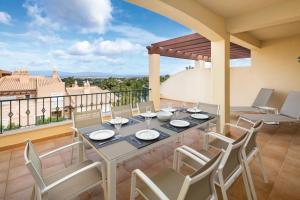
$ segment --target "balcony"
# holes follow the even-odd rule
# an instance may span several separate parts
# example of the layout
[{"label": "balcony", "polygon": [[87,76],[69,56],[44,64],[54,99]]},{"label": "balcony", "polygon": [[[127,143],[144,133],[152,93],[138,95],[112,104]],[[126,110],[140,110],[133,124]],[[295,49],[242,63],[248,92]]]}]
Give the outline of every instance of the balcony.
[{"label": "balcony", "polygon": [[[298,179],[299,175],[300,159],[299,155],[300,145],[300,125],[295,125],[284,124],[278,127],[270,126],[264,126],[258,137],[258,142],[262,150],[263,161],[268,174],[269,182],[264,184],[258,167],[254,161],[251,165],[251,170],[253,174],[258,199],[276,199],[280,198],[291,199],[297,199],[300,194],[298,189],[300,185]],[[24,151],[24,146],[6,148],[0,152],[1,180],[0,197],[4,199],[30,199],[33,184],[33,180],[24,163],[23,153]],[[136,168],[142,169],[147,175],[151,176],[161,169],[172,166],[172,157],[174,146],[170,144],[154,149],[154,152],[147,153],[129,160],[118,166],[117,193],[117,199],[128,199],[130,191],[130,181],[131,171]],[[33,143],[39,153],[46,152],[72,142],[72,133],[67,131],[71,124],[56,127],[54,123],[52,127],[47,128],[41,132],[49,131],[58,133],[55,137],[42,139]],[[70,164],[70,151],[66,150],[57,155],[44,160],[43,171],[45,175],[50,174],[67,166]],[[245,189],[242,186],[241,176],[228,191],[229,199],[246,199]],[[201,151],[203,138],[198,132],[191,132],[185,137],[184,144]],[[103,199],[103,191],[97,187],[81,195],[79,199],[90,199],[92,198]],[[181,106],[182,102],[163,99],[161,101],[162,108],[170,104],[176,106]],[[91,149],[87,151],[87,157],[94,161],[101,160],[97,153]],[[233,116],[231,120],[234,124],[236,120]],[[235,132],[230,137],[236,138]],[[29,135],[35,131],[28,131]],[[213,153],[213,149],[207,154]],[[189,173],[188,169],[184,172]],[[59,133],[65,133],[60,136]]]}]

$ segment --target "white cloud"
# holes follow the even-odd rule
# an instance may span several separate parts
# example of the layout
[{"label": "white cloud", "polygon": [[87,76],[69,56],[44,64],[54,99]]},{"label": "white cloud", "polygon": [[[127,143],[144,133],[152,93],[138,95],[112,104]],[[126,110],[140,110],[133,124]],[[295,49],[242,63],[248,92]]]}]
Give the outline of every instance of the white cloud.
[{"label": "white cloud", "polygon": [[69,53],[72,55],[86,55],[91,53],[93,49],[93,48],[90,42],[88,41],[81,41],[76,43],[70,48]]},{"label": "white cloud", "polygon": [[0,11],[0,23],[8,25],[11,23],[11,17],[8,13]]},{"label": "white cloud", "polygon": [[168,39],[156,35],[144,29],[136,27],[129,25],[114,25],[109,27],[109,30],[120,34],[124,36],[127,39],[132,42],[134,42],[145,45],[149,45],[156,42],[162,41]]},{"label": "white cloud", "polygon": [[123,39],[118,39],[114,41],[110,40],[106,40],[100,41],[99,42],[95,44],[95,53],[100,54],[106,54],[113,55],[125,53],[131,53],[140,52],[143,48],[140,44],[136,44],[132,43],[127,40]]},{"label": "white cloud", "polygon": [[78,30],[83,33],[97,33],[101,34],[105,32],[107,27],[110,22],[112,18],[111,14],[113,9],[110,0],[75,0],[71,1],[51,0],[43,0],[39,1],[35,0],[27,0],[23,5],[26,9],[28,15],[32,17],[32,25],[45,26],[49,28],[60,29],[65,28]]}]

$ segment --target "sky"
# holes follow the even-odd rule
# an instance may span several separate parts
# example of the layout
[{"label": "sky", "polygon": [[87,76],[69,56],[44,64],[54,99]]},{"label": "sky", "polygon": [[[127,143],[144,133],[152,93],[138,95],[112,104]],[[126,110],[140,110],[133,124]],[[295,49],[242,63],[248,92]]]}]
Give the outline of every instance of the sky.
[{"label": "sky", "polygon": [[[177,23],[157,14],[121,0],[71,0],[67,1],[55,0],[0,0],[0,69],[13,70],[20,68],[25,68],[31,71],[50,70],[55,68],[59,71],[72,72],[100,72],[124,75],[128,74],[145,75],[148,73],[148,57],[146,46],[152,43],[192,33],[192,31]],[[187,60],[161,57],[161,74],[170,74],[183,69],[189,65],[193,65],[192,61]]]}]

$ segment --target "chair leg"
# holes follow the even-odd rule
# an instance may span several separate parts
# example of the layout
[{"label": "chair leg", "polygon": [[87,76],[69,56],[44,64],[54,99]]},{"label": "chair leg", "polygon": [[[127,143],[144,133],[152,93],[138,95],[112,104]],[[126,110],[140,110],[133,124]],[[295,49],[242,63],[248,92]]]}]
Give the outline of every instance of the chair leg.
[{"label": "chair leg", "polygon": [[104,164],[103,163],[101,167],[102,179],[103,185],[104,195],[104,199],[107,199],[107,180],[106,173],[106,169]]},{"label": "chair leg", "polygon": [[223,178],[221,174],[220,173],[219,171],[218,176],[220,184],[221,193],[222,193],[223,200],[228,200],[227,193],[225,187],[224,179]]},{"label": "chair leg", "polygon": [[204,133],[203,147],[206,152],[208,149],[208,144],[209,140],[208,142],[209,138],[208,134]]},{"label": "chair leg", "polygon": [[136,194],[136,179],[135,174],[132,174],[131,181],[131,189],[130,196],[130,200],[135,200]]},{"label": "chair leg", "polygon": [[249,165],[247,161],[245,161],[244,164],[245,169],[247,177],[248,183],[250,187],[251,192],[253,200],[257,200],[257,198],[255,188],[252,177],[251,172]]},{"label": "chair leg", "polygon": [[251,190],[249,184],[247,177],[247,174],[245,173],[245,169],[243,169],[242,174],[242,176],[245,187],[247,198],[248,200],[252,200]]},{"label": "chair leg", "polygon": [[268,180],[266,172],[262,162],[261,153],[260,155],[260,150],[258,149],[256,156],[257,165],[258,165],[261,171],[263,178],[264,182],[267,183],[268,183]]}]

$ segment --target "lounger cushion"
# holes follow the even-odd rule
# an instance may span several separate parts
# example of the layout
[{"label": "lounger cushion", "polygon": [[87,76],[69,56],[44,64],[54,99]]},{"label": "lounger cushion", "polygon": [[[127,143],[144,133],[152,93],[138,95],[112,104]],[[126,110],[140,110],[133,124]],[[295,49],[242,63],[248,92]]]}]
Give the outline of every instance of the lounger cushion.
[{"label": "lounger cushion", "polygon": [[297,119],[300,115],[300,92],[298,92],[294,91],[289,93],[280,111],[280,114],[286,116]]},{"label": "lounger cushion", "polygon": [[[94,184],[101,180],[101,174],[98,168],[92,168],[92,169],[82,173],[79,175],[74,177],[55,187],[51,190],[48,193],[48,200],[52,199],[56,200],[61,199],[69,199],[75,196],[80,191],[84,191],[90,187]],[[65,170],[60,171],[55,174],[45,178],[45,182],[47,186],[48,185],[74,172],[88,165],[93,163],[92,161],[88,160],[78,164],[70,166],[70,167],[63,169]]]},{"label": "lounger cushion", "polygon": [[242,107],[231,107],[231,112],[249,112],[258,113],[262,113],[265,112],[261,109],[254,107],[240,106]]},{"label": "lounger cushion", "polygon": [[261,88],[261,89],[258,94],[252,105],[252,107],[266,106],[274,90],[272,89],[265,88]]},{"label": "lounger cushion", "polygon": [[[185,178],[184,176],[176,172],[175,170],[171,169],[167,169],[163,170],[153,177],[151,177],[151,179],[169,199],[177,199]],[[147,186],[143,183],[141,183],[137,185],[137,189],[143,193],[148,199],[155,200],[160,200],[155,194],[152,190],[150,190],[148,186]]]},{"label": "lounger cushion", "polygon": [[272,114],[242,114],[241,117],[249,120],[255,122],[261,120],[268,123],[269,122],[290,122],[297,121],[297,119],[288,117],[287,116]]}]

